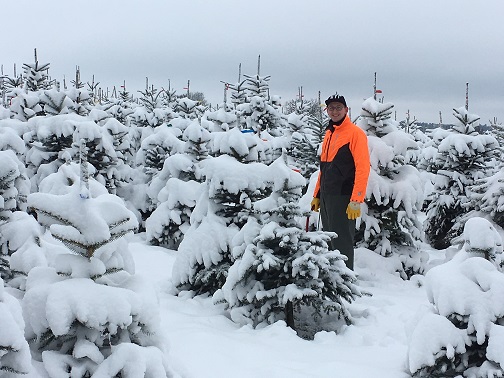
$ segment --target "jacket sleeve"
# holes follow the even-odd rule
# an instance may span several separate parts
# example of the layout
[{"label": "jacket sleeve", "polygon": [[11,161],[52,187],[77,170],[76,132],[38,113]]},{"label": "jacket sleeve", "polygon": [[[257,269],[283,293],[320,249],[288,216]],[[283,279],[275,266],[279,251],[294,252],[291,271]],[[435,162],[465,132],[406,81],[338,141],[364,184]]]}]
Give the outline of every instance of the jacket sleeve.
[{"label": "jacket sleeve", "polygon": [[355,138],[352,144],[352,153],[354,158],[355,168],[355,178],[353,191],[350,200],[361,203],[364,202],[370,170],[370,160],[367,136],[363,130],[357,127],[359,131],[355,133]]},{"label": "jacket sleeve", "polygon": [[321,172],[319,169],[318,176],[315,188],[313,193],[313,197],[321,198],[320,197],[320,186]]}]

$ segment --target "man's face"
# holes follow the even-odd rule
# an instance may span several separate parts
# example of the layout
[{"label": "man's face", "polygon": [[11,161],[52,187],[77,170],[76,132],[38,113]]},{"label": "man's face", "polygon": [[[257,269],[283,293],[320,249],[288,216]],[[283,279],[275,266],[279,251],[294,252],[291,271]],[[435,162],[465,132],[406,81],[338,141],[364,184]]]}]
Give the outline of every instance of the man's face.
[{"label": "man's face", "polygon": [[326,108],[328,115],[333,122],[338,122],[342,120],[346,115],[348,110],[349,109],[342,104],[338,102],[332,102]]}]

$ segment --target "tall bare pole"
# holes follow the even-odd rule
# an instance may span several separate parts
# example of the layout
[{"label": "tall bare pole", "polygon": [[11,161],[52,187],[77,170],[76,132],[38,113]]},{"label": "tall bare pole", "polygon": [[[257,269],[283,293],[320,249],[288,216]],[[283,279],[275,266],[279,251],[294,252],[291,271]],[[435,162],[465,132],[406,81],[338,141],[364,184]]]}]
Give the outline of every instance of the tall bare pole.
[{"label": "tall bare pole", "polygon": [[377,77],[377,73],[375,71],[374,76],[374,81],[373,92],[374,100],[376,100],[376,90],[377,86],[376,88]]},{"label": "tall bare pole", "polygon": [[318,95],[319,111],[319,117],[322,122],[323,117],[322,104],[321,95],[321,91],[318,91]]},{"label": "tall bare pole", "polygon": [[190,80],[188,80],[187,85],[187,87],[182,89],[186,89],[187,91],[187,98],[191,97],[190,96]]},{"label": "tall bare pole", "polygon": [[469,101],[469,84],[467,81],[466,86],[466,102],[465,106],[467,112],[468,111]]}]

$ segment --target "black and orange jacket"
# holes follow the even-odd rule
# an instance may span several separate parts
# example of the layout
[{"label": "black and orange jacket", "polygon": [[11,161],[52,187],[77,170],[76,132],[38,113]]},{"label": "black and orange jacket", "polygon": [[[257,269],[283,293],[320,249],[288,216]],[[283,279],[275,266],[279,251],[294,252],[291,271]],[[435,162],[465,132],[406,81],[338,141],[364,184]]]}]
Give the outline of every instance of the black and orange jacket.
[{"label": "black and orange jacket", "polygon": [[367,137],[363,130],[351,122],[347,114],[340,126],[329,125],[326,131],[322,145],[322,149],[320,157],[320,170],[314,193],[314,197],[320,197],[320,193],[342,195],[351,195],[350,201],[354,201],[360,203],[364,202],[370,169],[370,161]]}]

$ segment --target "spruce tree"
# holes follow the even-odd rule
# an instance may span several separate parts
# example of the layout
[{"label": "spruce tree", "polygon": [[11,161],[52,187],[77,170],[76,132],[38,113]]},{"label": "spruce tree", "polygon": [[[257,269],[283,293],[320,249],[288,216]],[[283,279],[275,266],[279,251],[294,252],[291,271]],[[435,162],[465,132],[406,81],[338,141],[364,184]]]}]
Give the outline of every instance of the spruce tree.
[{"label": "spruce tree", "polygon": [[198,101],[193,100],[187,97],[178,98],[174,106],[174,111],[179,117],[192,120],[197,118],[201,118],[204,112],[205,107],[201,107]]},{"label": "spruce tree", "polygon": [[495,260],[502,252],[502,238],[489,221],[475,216],[465,223],[463,234],[463,247],[449,262],[432,268],[426,275],[425,280],[426,292],[433,309],[419,319],[411,335],[408,347],[409,371],[413,377],[497,377],[504,375],[502,346],[504,303],[500,300],[504,287],[504,277]]},{"label": "spruce tree", "polygon": [[431,169],[436,175],[433,190],[428,199],[427,217],[425,223],[425,232],[429,242],[435,249],[443,249],[450,246],[452,239],[461,235],[462,231],[459,221],[461,216],[470,210],[464,207],[470,203],[469,188],[478,180],[489,174],[484,171],[488,163],[493,157],[498,146],[497,140],[493,136],[480,134],[475,129],[476,123],[480,118],[476,115],[468,113],[467,109],[463,107],[454,110],[454,115],[458,122],[448,132],[438,131],[442,136],[435,138],[439,141],[437,147],[437,153]]},{"label": "spruce tree", "polygon": [[423,271],[423,263],[427,256],[419,253],[419,243],[422,239],[422,227],[418,217],[423,201],[423,187],[418,170],[414,167],[418,153],[418,146],[411,136],[398,128],[397,122],[390,118],[394,104],[390,103],[381,103],[369,97],[363,104],[361,116],[358,125],[367,132],[370,153],[371,169],[368,185],[365,205],[366,210],[363,214],[356,235],[357,245],[373,250],[380,255],[389,257],[394,256],[400,259],[403,269],[400,273],[403,278],[407,278],[412,275]]},{"label": "spruce tree", "polygon": [[165,158],[162,170],[157,174],[153,178],[147,192],[151,202],[156,206],[151,215],[146,220],[146,227],[147,239],[151,244],[160,245],[175,249],[180,245],[190,224],[190,217],[196,203],[199,183],[205,180],[201,172],[200,163],[208,157],[209,149],[210,134],[196,118],[186,127],[181,136],[185,144],[180,144],[179,153]]},{"label": "spruce tree", "polygon": [[287,150],[288,155],[292,158],[293,164],[297,167],[308,182],[313,173],[319,169],[319,159],[318,150],[319,146],[317,138],[311,133],[311,129],[307,126],[310,121],[309,116],[291,113],[287,119],[290,135],[290,144]]},{"label": "spruce tree", "polygon": [[9,294],[4,287],[4,281],[0,277],[0,323],[2,326],[2,332],[0,332],[0,375],[3,377],[18,377],[29,373],[32,369],[31,355],[28,344],[24,336],[24,324],[21,307],[19,304],[18,299]]},{"label": "spruce tree", "polygon": [[28,92],[36,92],[42,90],[50,89],[51,86],[47,72],[48,72],[50,64],[49,63],[43,64],[39,64],[37,55],[37,51],[35,48],[34,52],[35,60],[33,64],[25,63],[23,65],[24,74],[23,72],[24,89]]},{"label": "spruce tree", "polygon": [[23,234],[23,230],[16,231],[12,226],[15,224],[20,225],[22,222],[14,223],[19,217],[19,212],[25,215],[26,207],[26,199],[29,192],[29,183],[24,171],[24,167],[15,154],[11,151],[0,151],[0,255],[0,279],[9,280],[13,278],[15,274],[10,267],[10,256],[17,248],[19,243],[15,237]]},{"label": "spruce tree", "polygon": [[298,204],[305,181],[302,176],[290,169],[282,156],[269,166],[267,176],[272,189],[271,195],[254,203],[256,215],[250,218],[247,223],[234,239],[236,244],[232,250],[233,262],[223,288],[214,295],[215,301],[226,303],[231,312],[232,319],[240,323],[248,323],[254,326],[284,320],[292,329],[298,329],[295,319],[295,309],[299,310],[304,307],[311,309],[316,318],[320,319],[325,314],[334,314],[349,324],[352,318],[345,306],[361,293],[355,285],[356,278],[343,262],[344,257],[337,251],[329,251],[328,243],[331,235],[321,232],[306,232],[295,219],[301,216],[307,216],[301,210]]},{"label": "spruce tree", "polygon": [[266,165],[259,163],[241,163],[229,156],[223,155],[218,157],[205,160],[204,173],[206,180],[202,185],[200,194],[191,217],[191,226],[180,245],[173,272],[173,283],[180,290],[190,290],[197,294],[212,294],[222,287],[226,279],[228,270],[232,262],[231,250],[232,246],[232,238],[247,221],[252,210],[252,204],[267,193],[264,180]]},{"label": "spruce tree", "polygon": [[212,127],[211,132],[222,131],[227,131],[233,128],[237,127],[237,117],[236,113],[231,105],[225,103],[216,110],[214,111],[207,111],[203,117],[212,123]]},{"label": "spruce tree", "polygon": [[72,106],[69,108],[71,112],[79,115],[84,116],[88,115],[93,105],[93,93],[89,90],[83,89],[85,84],[81,81],[80,72],[80,68],[76,67],[75,79],[71,80],[72,86],[70,89],[64,91],[65,93],[73,102]]},{"label": "spruce tree", "polygon": [[58,116],[47,118],[38,118],[30,122],[28,131],[23,135],[28,147],[26,154],[26,165],[29,177],[32,183],[32,191],[37,191],[39,184],[43,178],[52,173],[56,172],[61,165],[67,160],[71,160],[74,153],[72,149],[73,136],[76,131],[76,124],[71,121],[76,116],[72,115],[58,115]]},{"label": "spruce tree", "polygon": [[40,97],[40,100],[43,105],[43,109],[45,113],[49,115],[68,114],[75,105],[71,99],[63,92],[59,91],[53,87],[52,89],[43,91]]},{"label": "spruce tree", "polygon": [[163,103],[162,90],[160,91],[152,85],[150,87],[147,80],[146,82],[146,87],[144,91],[139,91],[141,95],[139,99],[139,106],[135,107],[131,117],[132,122],[138,129],[138,133],[136,143],[138,147],[142,141],[142,134],[146,132],[149,133],[154,128],[161,125],[171,118],[170,113],[171,113],[171,109],[165,107]]},{"label": "spruce tree", "polygon": [[54,253],[54,248],[59,249],[47,266],[32,269],[28,275],[23,303],[27,318],[27,334],[30,340],[34,358],[43,362],[49,376],[60,376],[69,374],[73,377],[108,376],[123,376],[131,369],[129,355],[144,356],[134,362],[147,376],[172,377],[172,371],[165,362],[155,336],[158,325],[156,298],[145,296],[137,280],[133,280],[134,268],[133,261],[123,236],[134,231],[138,225],[136,219],[119,198],[106,192],[103,187],[96,191],[99,184],[86,176],[87,165],[85,155],[85,148],[81,145],[80,181],[61,187],[52,186],[51,192],[32,193],[29,198],[29,204],[37,214],[39,222],[47,228],[49,236],[63,243],[58,247],[53,247],[45,253]]}]

